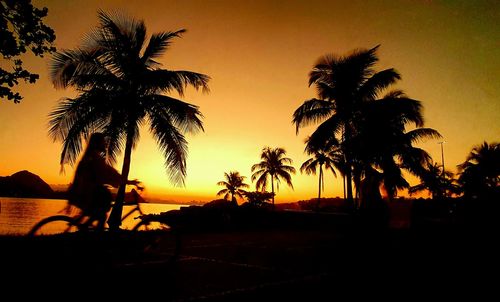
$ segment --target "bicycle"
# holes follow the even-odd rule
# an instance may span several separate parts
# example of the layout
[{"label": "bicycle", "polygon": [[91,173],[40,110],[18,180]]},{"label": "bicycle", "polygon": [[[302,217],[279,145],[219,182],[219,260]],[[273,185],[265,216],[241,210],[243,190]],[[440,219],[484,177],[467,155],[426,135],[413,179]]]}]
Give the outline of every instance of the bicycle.
[{"label": "bicycle", "polygon": [[[118,238],[126,238],[127,243],[133,245],[133,241],[128,240],[135,238],[135,239],[142,238],[140,241],[146,240],[147,244],[143,244],[143,252],[148,252],[154,254],[154,250],[161,250],[160,255],[163,261],[176,261],[180,254],[181,243],[180,232],[175,228],[171,227],[164,221],[152,218],[156,214],[145,214],[140,206],[141,202],[134,198],[132,202],[129,201],[124,203],[124,207],[133,207],[123,215],[121,220],[122,222],[133,214],[137,212],[139,215],[133,218],[140,220],[128,231],[132,234],[127,235],[127,232],[118,232],[117,236],[113,236],[112,232],[107,232],[106,237],[103,230],[98,230],[94,227],[87,224],[88,217],[82,214],[74,216],[61,214],[47,217],[41,220],[33,226],[27,236],[32,237],[38,236],[40,237],[49,235],[50,236],[60,234],[64,235],[68,233],[78,233],[83,234],[83,238],[93,238],[98,240],[90,242],[104,242],[96,245],[106,245],[106,241],[116,242]],[[149,231],[138,237],[139,231]],[[82,242],[89,242],[87,239]]]},{"label": "bicycle", "polygon": [[[41,220],[33,226],[26,236],[53,235],[63,233],[71,233],[79,231],[90,231],[97,230],[95,226],[95,221],[81,212],[77,215],[65,214],[59,214],[47,217]],[[140,199],[136,197],[131,200],[125,201],[123,205],[124,207],[132,207],[130,210],[125,212],[121,219],[122,223],[134,213],[139,214],[133,219],[139,219],[145,215],[140,206],[142,199],[139,194]],[[136,231],[156,229],[160,227],[158,223],[154,225],[155,222],[151,221],[147,223],[141,220],[133,226],[131,230]],[[138,194],[136,190],[134,194]]]}]

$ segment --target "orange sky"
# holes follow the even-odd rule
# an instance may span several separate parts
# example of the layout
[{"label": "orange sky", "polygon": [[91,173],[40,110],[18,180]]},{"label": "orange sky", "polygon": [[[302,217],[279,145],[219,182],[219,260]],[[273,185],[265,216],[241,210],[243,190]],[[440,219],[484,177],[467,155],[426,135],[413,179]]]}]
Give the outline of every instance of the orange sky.
[{"label": "orange sky", "polygon": [[[310,1],[147,1],[33,1],[34,5],[48,7],[49,14],[45,22],[56,31],[56,48],[73,48],[78,46],[83,35],[97,24],[96,12],[100,8],[106,11],[119,9],[137,18],[144,19],[149,33],[184,28],[188,30],[183,38],[175,40],[170,50],[160,59],[165,68],[191,70],[212,76],[209,94],[189,90],[183,100],[199,105],[204,117],[205,132],[189,137],[188,175],[185,188],[172,188],[164,171],[162,156],[148,132],[144,130],[138,148],[133,152],[130,177],[142,180],[147,188],[147,196],[182,201],[214,199],[224,172],[235,170],[248,177],[250,185],[250,167],[259,161],[260,150],[265,146],[285,148],[297,169],[307,158],[303,153],[303,141],[313,128],[303,129],[297,137],[291,119],[293,111],[305,100],[316,96],[314,88],[307,88],[308,73],[318,57],[327,53],[344,54],[356,48],[370,48],[380,43],[378,70],[394,67],[402,74],[403,79],[395,88],[403,89],[409,96],[423,102],[426,125],[439,131],[444,137],[445,167],[454,171],[456,165],[462,162],[472,147],[484,141],[500,141],[500,39],[500,5],[498,1]],[[23,59],[30,70],[40,74],[40,80],[35,85],[20,85],[19,90],[24,97],[20,105],[0,100],[0,177],[26,169],[39,175],[50,184],[65,184],[71,181],[73,169],[67,166],[66,175],[59,175],[60,144],[52,142],[47,135],[47,116],[60,97],[76,95],[72,90],[55,90],[48,78],[47,58],[33,58],[28,56]],[[287,202],[317,196],[317,177],[299,174],[293,176],[294,190],[281,186],[276,202]],[[327,174],[324,197],[342,196],[341,180]],[[437,162],[441,162],[441,146],[434,140],[418,145],[428,151]]]}]

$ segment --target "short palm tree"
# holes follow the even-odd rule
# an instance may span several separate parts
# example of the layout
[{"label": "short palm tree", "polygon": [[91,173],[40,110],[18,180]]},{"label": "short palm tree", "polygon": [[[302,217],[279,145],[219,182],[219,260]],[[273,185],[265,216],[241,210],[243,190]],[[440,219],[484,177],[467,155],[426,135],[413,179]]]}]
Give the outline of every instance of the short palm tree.
[{"label": "short palm tree", "polygon": [[306,144],[306,153],[313,156],[301,164],[300,171],[301,173],[305,173],[308,175],[315,175],[317,170],[319,170],[318,198],[317,205],[318,209],[321,197],[321,191],[324,190],[324,176],[323,167],[328,170],[331,170],[335,177],[336,175],[335,169],[342,171],[343,163],[343,156],[338,151],[339,149],[332,146],[314,147],[310,144]]},{"label": "short palm tree", "polygon": [[228,200],[229,196],[231,196],[231,200],[234,205],[237,205],[236,197],[242,198],[246,192],[243,188],[249,188],[248,184],[244,183],[245,176],[240,176],[239,172],[224,173],[225,180],[217,183],[217,185],[226,187],[217,193],[217,197],[218,196],[224,195],[224,199]]},{"label": "short palm tree", "polygon": [[274,207],[274,197],[275,193],[274,188],[274,183],[276,182],[277,191],[279,188],[280,180],[284,180],[293,190],[293,185],[291,179],[291,175],[296,173],[295,167],[291,166],[293,163],[292,159],[286,157],[286,151],[282,148],[277,148],[263,147],[261,155],[261,162],[252,166],[251,170],[253,173],[251,177],[252,182],[256,180],[256,189],[258,190],[265,191],[270,177],[271,189],[271,193],[273,194],[272,203]]},{"label": "short palm tree", "polygon": [[[72,50],[58,51],[53,57],[51,63],[51,78],[56,88],[74,87],[78,93],[75,98],[64,98],[50,114],[49,131],[52,138],[57,141],[62,141],[61,165],[74,163],[82,148],[82,138],[86,138],[94,131],[104,132],[109,138],[108,157],[111,162],[116,162],[117,156],[124,150],[124,159],[121,173],[124,180],[128,178],[132,150],[139,142],[139,126],[148,124],[151,133],[155,138],[165,158],[165,167],[171,181],[176,185],[183,185],[186,172],[187,141],[184,134],[203,131],[202,116],[197,106],[166,95],[166,93],[176,92],[182,97],[185,89],[189,86],[208,92],[208,76],[200,73],[162,69],[157,59],[170,47],[173,38],[181,37],[185,30],[154,33],[148,39],[144,22],[120,15],[111,15],[99,10],[100,25],[89,34],[80,46]],[[119,228],[125,190],[125,186],[120,186],[110,220],[110,227]]]},{"label": "short palm tree", "polygon": [[446,192],[457,192],[457,187],[453,183],[453,174],[449,171],[444,171],[444,176],[440,165],[437,163],[429,163],[425,171],[420,178],[421,179],[421,183],[414,186],[410,187],[408,191],[411,195],[422,191],[426,191],[430,194],[432,199],[442,198],[446,196]]},{"label": "short palm tree", "polygon": [[[420,102],[409,98],[401,91],[396,90],[388,93],[383,97],[364,103],[360,108],[360,117],[357,123],[357,131],[351,140],[351,148],[355,151],[353,157],[355,161],[355,184],[360,183],[362,174],[375,168],[382,171],[382,181],[389,197],[394,197],[399,189],[408,188],[409,184],[403,176],[403,170],[418,176],[422,176],[431,161],[430,155],[424,150],[412,145],[416,142],[432,138],[438,138],[442,137],[436,130],[423,127],[424,121]],[[407,131],[406,128],[411,122],[414,129]]]},{"label": "short palm tree", "polygon": [[481,198],[489,198],[495,196],[497,193],[500,197],[500,143],[491,143],[483,142],[483,144],[474,147],[467,157],[465,162],[458,166],[460,175],[459,177],[459,181],[466,197]]}]

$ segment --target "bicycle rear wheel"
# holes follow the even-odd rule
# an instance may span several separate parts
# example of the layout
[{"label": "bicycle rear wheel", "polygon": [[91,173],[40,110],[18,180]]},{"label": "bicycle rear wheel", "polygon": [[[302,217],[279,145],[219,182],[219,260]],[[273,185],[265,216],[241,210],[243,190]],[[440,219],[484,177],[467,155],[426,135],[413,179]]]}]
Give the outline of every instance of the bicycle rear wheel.
[{"label": "bicycle rear wheel", "polygon": [[43,219],[34,226],[32,228],[27,235],[29,236],[46,235],[50,235],[64,233],[75,232],[80,230],[80,225],[77,219],[64,215],[55,215]]}]

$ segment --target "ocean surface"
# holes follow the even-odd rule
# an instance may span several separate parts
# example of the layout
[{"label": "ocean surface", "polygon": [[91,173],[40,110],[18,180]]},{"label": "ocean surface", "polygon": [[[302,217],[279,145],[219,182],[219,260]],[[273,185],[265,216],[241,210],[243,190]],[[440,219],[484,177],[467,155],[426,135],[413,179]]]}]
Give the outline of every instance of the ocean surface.
[{"label": "ocean surface", "polygon": [[[59,214],[64,214],[63,211],[66,205],[67,200],[49,199],[20,198],[0,197],[0,235],[25,235],[39,221],[46,217]],[[144,214],[157,214],[171,210],[174,210],[187,205],[177,204],[141,203],[140,207]],[[122,222],[121,228],[126,229],[131,229],[138,221],[133,218],[141,214],[135,212]],[[123,215],[125,215],[134,208],[131,204],[123,207]]]}]

